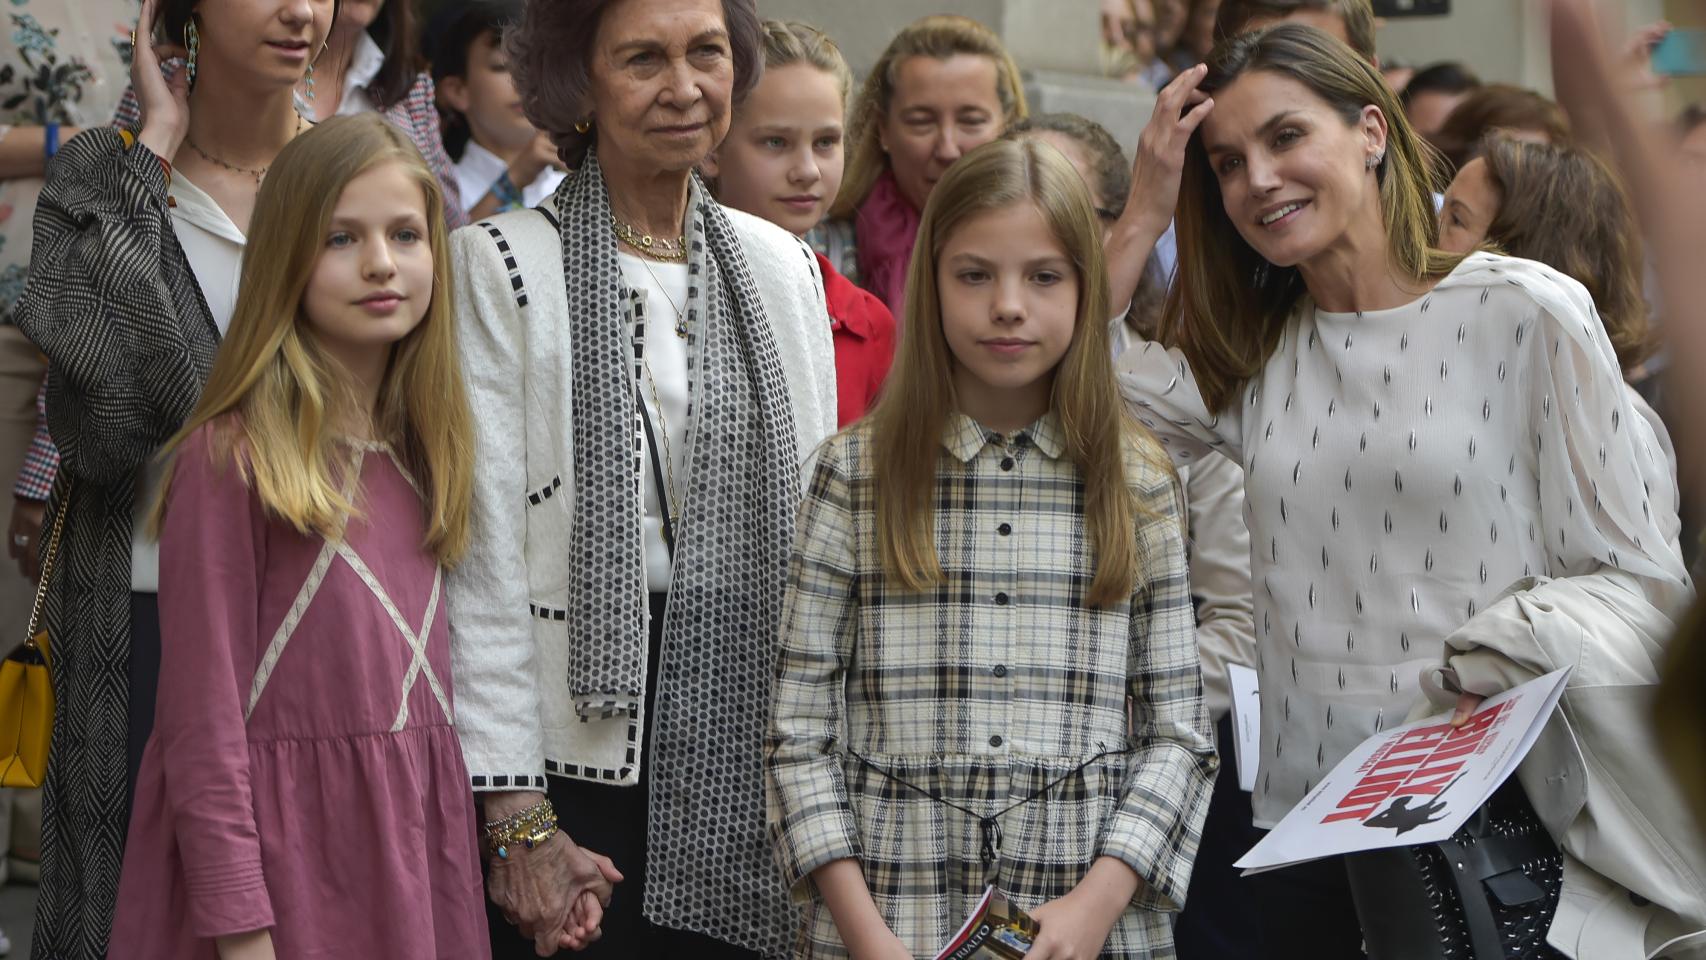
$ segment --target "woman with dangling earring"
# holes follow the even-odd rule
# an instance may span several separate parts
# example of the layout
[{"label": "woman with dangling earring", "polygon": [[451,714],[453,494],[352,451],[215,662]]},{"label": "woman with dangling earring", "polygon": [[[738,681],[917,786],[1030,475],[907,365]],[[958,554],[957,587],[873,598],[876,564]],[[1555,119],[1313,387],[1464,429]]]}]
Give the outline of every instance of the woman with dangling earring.
[{"label": "woman with dangling earring", "polygon": [[[468,222],[452,163],[443,145],[432,75],[419,69],[422,60],[412,3],[407,0],[333,0],[334,18],[331,30],[311,54],[308,68],[297,87],[298,108],[312,122],[371,111],[379,112],[403,130],[421,152],[446,197],[445,218],[452,229]],[[127,91],[115,118],[115,125],[134,128],[141,120],[141,105],[134,91]]]},{"label": "woman with dangling earring", "polygon": [[[49,357],[48,422],[62,459],[49,517],[63,513],[63,534],[47,597],[45,620],[52,642],[57,714],[44,793],[40,891],[34,935],[36,955],[81,960],[105,958],[135,773],[152,724],[160,644],[157,610],[158,548],[145,531],[144,508],[158,479],[155,453],[183,424],[198,398],[233,306],[250,216],[261,183],[278,151],[312,124],[295,109],[294,91],[330,30],[336,0],[145,0],[131,70],[142,122],[131,128],[87,130],[60,148],[37,208],[31,274],[16,310],[16,325]],[[185,67],[165,79],[159,62],[167,56],[183,57]]]}]

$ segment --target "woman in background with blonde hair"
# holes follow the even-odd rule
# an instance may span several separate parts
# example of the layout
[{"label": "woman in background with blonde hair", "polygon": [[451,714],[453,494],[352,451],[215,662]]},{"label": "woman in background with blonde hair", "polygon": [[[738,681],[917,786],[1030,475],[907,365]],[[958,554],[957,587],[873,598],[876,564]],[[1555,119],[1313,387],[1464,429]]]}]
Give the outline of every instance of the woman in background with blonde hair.
[{"label": "woman in background with blonde hair", "polygon": [[[828,244],[828,255],[841,271],[884,301],[897,318],[903,312],[907,271],[923,208],[936,182],[965,152],[999,137],[1008,124],[1029,114],[1017,66],[996,35],[985,26],[965,17],[935,14],[912,23],[893,39],[868,76],[857,99],[849,129],[851,149],[845,178],[830,214],[841,238]],[[856,250],[856,273],[849,271],[845,224],[851,223]]]},{"label": "woman in background with blonde hair", "polygon": [[474,437],[452,330],[447,232],[438,182],[404,133],[376,115],[332,119],[285,148],[257,200],[255,231],[232,324],[198,408],[166,449],[169,460],[150,528],[161,540],[162,669],[157,723],[144,755],[113,932],[125,958],[171,960],[353,956],[381,958],[485,957],[488,949],[473,807],[456,730],[443,571],[467,550]]}]

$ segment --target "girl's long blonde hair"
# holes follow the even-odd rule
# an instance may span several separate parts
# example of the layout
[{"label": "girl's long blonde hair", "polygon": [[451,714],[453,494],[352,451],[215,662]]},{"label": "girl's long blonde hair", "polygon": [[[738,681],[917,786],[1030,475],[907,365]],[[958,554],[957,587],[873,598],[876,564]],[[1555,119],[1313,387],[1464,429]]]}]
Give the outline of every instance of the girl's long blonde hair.
[{"label": "girl's long blonde hair", "polygon": [[342,490],[351,456],[338,431],[356,401],[340,367],[318,346],[301,303],[344,188],[360,175],[384,164],[400,164],[420,185],[426,200],[427,226],[434,265],[432,296],[422,322],[393,347],[373,418],[378,437],[390,443],[421,489],[426,523],[425,548],[449,565],[466,551],[472,484],[473,427],[458,360],[451,305],[450,255],[440,186],[409,138],[377,114],[369,113],[329,120],[296,138],[279,154],[257,196],[234,315],[197,408],[161,455],[171,457],[150,524],[156,536],[165,510],[177,453],[185,439],[206,424],[215,423],[215,456],[229,456],[269,512],[301,531],[337,540],[357,506]]},{"label": "girl's long blonde hair", "polygon": [[1003,111],[1002,127],[1029,114],[1018,67],[997,36],[984,25],[966,17],[947,14],[927,16],[907,26],[896,35],[865,79],[848,125],[849,148],[845,176],[830,215],[835,218],[853,217],[889,163],[877,131],[892,103],[901,64],[910,57],[925,56],[942,61],[957,55],[988,56],[997,65],[997,95]]},{"label": "girl's long blonde hair", "polygon": [[1023,203],[1034,203],[1075,265],[1080,299],[1072,339],[1055,373],[1051,403],[1065,434],[1066,455],[1084,475],[1084,513],[1097,563],[1087,596],[1092,605],[1109,605],[1129,597],[1137,575],[1135,532],[1137,509],[1127,485],[1125,458],[1131,452],[1171,471],[1159,446],[1124,412],[1115,380],[1108,341],[1109,292],[1100,225],[1086,187],[1072,165],[1052,146],[1027,139],[995,142],[977,148],[956,163],[934,189],[927,204],[910,268],[902,339],[886,387],[870,417],[879,545],[887,575],[909,590],[926,590],[944,577],[934,539],[934,492],[944,430],[958,404],[953,385],[955,360],[943,332],[937,266],[949,238],[973,216]]}]

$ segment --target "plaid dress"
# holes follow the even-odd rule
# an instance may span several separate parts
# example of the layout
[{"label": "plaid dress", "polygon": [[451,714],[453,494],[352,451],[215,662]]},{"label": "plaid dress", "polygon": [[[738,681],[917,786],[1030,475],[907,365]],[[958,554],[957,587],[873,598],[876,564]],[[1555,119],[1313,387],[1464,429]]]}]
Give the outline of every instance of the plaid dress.
[{"label": "plaid dress", "polygon": [[[1176,485],[1153,441],[1131,441],[1126,459],[1128,484],[1140,511],[1136,532],[1140,572],[1128,602],[1097,610],[1084,600],[1093,570],[1081,475],[1065,454],[1063,429],[1052,412],[1028,429],[1005,438],[956,413],[944,433],[935,498],[935,537],[946,581],[925,594],[889,588],[878,549],[869,424],[857,425],[822,446],[798,525],[766,754],[772,829],[786,882],[806,912],[797,957],[848,956],[809,874],[832,860],[856,857],[886,924],[919,956],[931,956],[961,924],[989,883],[999,884],[1020,907],[1032,908],[1071,891],[1098,856],[1116,856],[1144,879],[1139,892],[1110,932],[1103,957],[1174,957],[1169,913],[1182,905],[1217,762],[1203,700]],[[979,819],[931,799],[853,757],[987,817],[1048,789],[999,817],[999,857],[986,869]]]}]

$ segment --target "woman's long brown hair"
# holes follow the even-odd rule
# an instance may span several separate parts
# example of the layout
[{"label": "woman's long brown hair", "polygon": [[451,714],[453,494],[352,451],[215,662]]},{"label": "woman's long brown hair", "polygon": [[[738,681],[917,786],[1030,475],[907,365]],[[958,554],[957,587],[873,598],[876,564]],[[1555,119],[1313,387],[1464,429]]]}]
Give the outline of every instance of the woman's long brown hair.
[{"label": "woman's long brown hair", "polygon": [[1580,148],[1517,141],[1495,133],[1484,140],[1479,153],[1502,200],[1488,230],[1487,242],[1508,255],[1544,263],[1582,283],[1589,292],[1624,372],[1631,371],[1650,355],[1653,345],[1649,334],[1648,307],[1642,288],[1643,253],[1640,232],[1626,191],[1615,173],[1600,159]]}]

